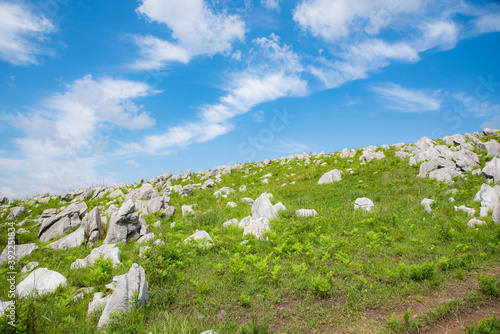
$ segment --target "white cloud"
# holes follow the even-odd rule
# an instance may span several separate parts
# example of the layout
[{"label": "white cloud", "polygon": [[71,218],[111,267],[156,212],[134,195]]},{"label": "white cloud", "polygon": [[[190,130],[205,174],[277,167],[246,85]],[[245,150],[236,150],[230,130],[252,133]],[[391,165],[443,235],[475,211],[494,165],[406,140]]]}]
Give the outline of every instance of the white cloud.
[{"label": "white cloud", "polygon": [[254,46],[249,57],[251,61],[246,69],[237,73],[233,73],[228,81],[226,89],[227,94],[221,97],[218,102],[210,105],[203,106],[196,120],[187,122],[183,125],[171,127],[163,134],[146,136],[141,144],[124,146],[124,150],[144,150],[150,153],[166,154],[174,147],[186,146],[194,142],[204,142],[231,131],[233,126],[229,121],[238,115],[247,113],[260,103],[271,101],[284,97],[294,97],[303,96],[308,93],[307,82],[299,76],[303,69],[300,62],[300,57],[286,44],[281,44],[278,36],[273,34],[268,38],[258,38],[253,41]]},{"label": "white cloud", "polygon": [[153,125],[154,121],[140,105],[131,100],[157,93],[145,83],[118,79],[108,79],[95,80],[88,75],[66,86],[65,92],[52,95],[43,101],[40,108],[32,110],[31,115],[2,115],[2,119],[24,133],[24,136],[16,137],[11,140],[17,151],[14,157],[7,159],[0,159],[0,168],[9,171],[8,176],[0,181],[8,186],[18,196],[30,195],[38,191],[60,192],[94,184],[104,177],[96,175],[96,169],[106,153],[108,144],[108,139],[114,126],[131,130],[140,129]]},{"label": "white cloud", "polygon": [[441,105],[441,100],[438,96],[440,92],[436,91],[431,94],[425,92],[421,90],[416,90],[404,88],[399,85],[390,83],[376,87],[372,87],[372,90],[387,102],[386,108],[402,112],[408,113],[428,111],[438,110]]},{"label": "white cloud", "polygon": [[297,6],[293,13],[294,20],[302,30],[327,41],[334,41],[340,38],[349,36],[353,31],[364,31],[370,34],[377,33],[388,25],[402,13],[421,12],[430,0],[401,1],[383,0],[302,0]]},{"label": "white cloud", "polygon": [[32,64],[38,64],[39,60],[38,56],[44,55],[52,53],[42,45],[48,34],[55,30],[52,22],[43,16],[33,12],[27,7],[18,3],[17,4],[4,2],[0,2],[0,59],[15,65],[19,65],[24,66]]},{"label": "white cloud", "polygon": [[141,5],[135,10],[140,14],[151,20],[167,26],[173,39],[177,40],[177,44],[169,42],[150,36],[142,37],[135,37],[135,42],[139,47],[144,58],[135,64],[138,69],[156,68],[164,66],[166,62],[175,61],[188,62],[190,58],[200,55],[211,55],[219,54],[230,55],[235,41],[244,41],[245,29],[245,24],[238,15],[231,15],[226,12],[215,13],[204,0],[142,0]]},{"label": "white cloud", "polygon": [[179,46],[164,40],[148,35],[149,36],[135,36],[133,37],[135,44],[139,47],[142,58],[131,64],[131,67],[138,70],[149,69],[159,69],[165,66],[166,63],[175,62],[188,63],[190,59],[190,56],[187,50]]},{"label": "white cloud", "polygon": [[458,41],[458,29],[454,22],[440,21],[436,21],[438,22],[427,23],[423,25],[421,29],[423,32],[423,37],[416,42],[421,45],[419,45],[419,51],[423,51],[437,46],[442,50],[448,50],[453,49],[456,45]]},{"label": "white cloud", "polygon": [[261,0],[261,3],[263,7],[269,10],[274,11],[278,11],[279,13],[280,9],[279,0]]},{"label": "white cloud", "polygon": [[131,159],[129,161],[128,159],[125,163],[128,165],[136,167],[139,167],[139,165],[135,160]]},{"label": "white cloud", "polygon": [[468,95],[463,92],[460,92],[453,95],[454,100],[459,103],[460,109],[468,113],[474,117],[481,117],[500,114],[500,104],[493,104],[488,101],[482,101],[475,97]]}]

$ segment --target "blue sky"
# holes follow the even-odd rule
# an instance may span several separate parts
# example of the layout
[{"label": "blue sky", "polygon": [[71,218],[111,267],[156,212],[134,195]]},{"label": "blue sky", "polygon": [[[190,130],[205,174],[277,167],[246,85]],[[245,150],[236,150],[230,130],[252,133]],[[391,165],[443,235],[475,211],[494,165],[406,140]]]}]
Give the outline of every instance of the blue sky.
[{"label": "blue sky", "polygon": [[500,4],[494,1],[370,0],[210,0],[70,1],[66,0],[0,1],[0,195],[17,198],[48,191],[54,194],[80,187],[151,178],[170,170],[174,172],[206,170],[217,166],[307,152],[332,152],[347,148],[417,141],[421,136],[440,137],[448,134],[473,132],[485,127],[500,128]]}]

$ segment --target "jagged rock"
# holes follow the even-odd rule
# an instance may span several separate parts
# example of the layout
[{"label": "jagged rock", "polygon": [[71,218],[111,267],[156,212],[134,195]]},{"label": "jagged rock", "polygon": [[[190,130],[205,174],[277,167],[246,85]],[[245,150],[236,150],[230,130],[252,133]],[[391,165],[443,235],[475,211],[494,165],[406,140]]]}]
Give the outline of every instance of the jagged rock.
[{"label": "jagged rock", "polygon": [[246,187],[246,185],[242,185],[239,189],[240,192],[243,192],[247,190]]},{"label": "jagged rock", "polygon": [[351,158],[355,156],[356,152],[355,150],[351,150],[351,151],[346,148],[344,148],[340,154],[340,157],[343,158]]},{"label": "jagged rock", "polygon": [[400,158],[404,159],[410,156],[409,155],[407,152],[397,151],[396,150],[395,155],[396,157],[400,157]]},{"label": "jagged rock", "polygon": [[500,181],[500,159],[495,157],[491,161],[487,162],[485,166],[482,171],[485,176],[489,178],[492,178],[494,182],[496,182]]},{"label": "jagged rock", "polygon": [[123,197],[124,195],[123,191],[119,189],[116,190],[112,192],[106,197],[111,198]]},{"label": "jagged rock", "polygon": [[219,190],[214,192],[214,195],[217,197],[226,195],[226,196],[230,194],[235,192],[235,190],[231,188],[227,187],[224,187]]},{"label": "jagged rock", "polygon": [[475,209],[466,207],[465,205],[460,205],[462,206],[454,206],[454,211],[461,211],[466,212],[469,216],[473,216],[475,213]]},{"label": "jagged rock", "polygon": [[172,206],[168,206],[163,212],[163,217],[166,218],[170,217],[174,215],[176,211],[176,208]]},{"label": "jagged rock", "polygon": [[237,207],[237,204],[235,203],[230,201],[230,202],[227,203],[227,206],[233,208]]},{"label": "jagged rock", "polygon": [[23,207],[17,206],[19,207],[13,207],[9,213],[7,217],[7,220],[15,220],[26,213],[26,209]]},{"label": "jagged rock", "polygon": [[433,157],[430,161],[422,163],[420,167],[420,171],[417,177],[424,178],[428,176],[430,172],[431,172],[437,169],[447,167],[451,167],[455,168],[456,164],[451,161],[448,160],[441,156]]},{"label": "jagged rock", "polygon": [[204,248],[206,247],[210,247],[214,245],[213,241],[209,234],[206,231],[202,230],[196,230],[196,232],[184,240],[185,244],[193,240],[197,242],[199,244]]},{"label": "jagged rock", "polygon": [[39,218],[44,219],[49,218],[57,214],[58,209],[47,209],[42,212],[42,213],[39,217]]},{"label": "jagged rock", "polygon": [[152,233],[149,233],[145,234],[138,239],[136,243],[139,244],[145,243],[146,242],[151,241],[155,238],[155,234],[151,232]]},{"label": "jagged rock", "polygon": [[144,183],[140,188],[131,190],[125,197],[125,199],[137,199],[148,200],[159,196],[158,190],[154,189],[152,185],[148,183]]},{"label": "jagged rock", "polygon": [[195,213],[192,208],[194,206],[192,205],[183,205],[181,209],[182,209],[182,216],[184,217],[188,215],[189,214],[190,214],[194,215]]},{"label": "jagged rock", "polygon": [[427,213],[431,213],[432,211],[430,205],[434,203],[434,200],[432,199],[424,198],[419,205],[424,206],[425,210]]},{"label": "jagged rock", "polygon": [[444,137],[443,139],[446,143],[446,145],[450,146],[463,144],[466,143],[466,139],[464,135],[460,134],[455,134],[453,135]]},{"label": "jagged rock", "polygon": [[288,209],[280,202],[278,203],[273,206],[275,210],[276,214],[277,213],[281,211],[285,211]]},{"label": "jagged rock", "polygon": [[483,184],[480,189],[476,194],[474,198],[475,201],[480,201],[481,203],[480,216],[483,217],[487,216],[489,211],[494,211],[493,217],[494,222],[500,222],[500,220],[495,216],[496,212],[495,211],[498,207],[500,211],[500,202],[499,197],[497,193],[493,188],[486,184]]},{"label": "jagged rock", "polygon": [[430,160],[433,158],[440,156],[441,154],[436,148],[432,147],[429,147],[424,150],[416,154],[415,157],[416,162],[422,162],[420,161]]},{"label": "jagged rock", "polygon": [[164,209],[168,206],[170,202],[170,198],[166,196],[160,196],[153,198],[144,203],[143,202],[142,209],[143,213],[147,215],[150,214],[160,211]]},{"label": "jagged rock", "polygon": [[486,143],[485,142],[485,146],[488,153],[487,156],[494,157],[499,157],[500,149],[500,143],[493,139]]},{"label": "jagged rock", "polygon": [[425,136],[424,136],[416,143],[416,147],[422,150],[426,149],[433,146],[437,144],[436,142]]},{"label": "jagged rock", "polygon": [[114,266],[121,263],[120,256],[120,251],[117,244],[104,244],[97,248],[93,249],[89,255],[83,259],[78,259],[73,262],[70,267],[72,269],[84,268],[88,266],[93,266],[96,259],[102,256],[105,258],[110,258]]},{"label": "jagged rock", "polygon": [[374,159],[381,160],[379,159],[385,158],[385,156],[383,152],[377,152],[367,151],[363,151],[363,153],[359,159],[360,162],[364,162],[365,161],[369,162],[373,160]]},{"label": "jagged rock", "polygon": [[458,171],[457,171],[455,167],[447,167],[433,171],[429,173],[429,178],[438,181],[442,181],[448,183],[452,182],[452,179],[460,175]]},{"label": "jagged rock", "polygon": [[228,227],[232,225],[236,225],[237,227],[238,223],[238,220],[235,218],[231,219],[230,220],[223,223],[223,227],[227,228]]},{"label": "jagged rock", "polygon": [[78,247],[82,245],[85,239],[85,230],[83,226],[80,226],[77,230],[66,236],[48,245],[50,247],[54,249],[63,249],[74,248]]},{"label": "jagged rock", "polygon": [[206,188],[211,188],[215,186],[215,183],[213,179],[208,179],[210,180],[206,180],[200,188],[203,190],[208,189]]},{"label": "jagged rock", "polygon": [[467,225],[469,227],[474,228],[474,227],[486,224],[486,222],[479,220],[475,218],[471,218],[473,219],[470,219]]},{"label": "jagged rock", "polygon": [[140,266],[134,263],[127,274],[121,275],[113,278],[113,282],[116,282],[116,288],[107,302],[103,312],[99,320],[98,325],[99,328],[108,323],[110,319],[111,314],[122,312],[126,314],[130,311],[133,306],[140,307],[146,305],[149,301],[148,285],[144,269]]},{"label": "jagged rock", "polygon": [[140,236],[143,236],[149,233],[150,233],[150,229],[149,225],[146,224],[145,219],[141,224],[140,233],[139,231]]},{"label": "jagged rock", "polygon": [[482,132],[485,136],[490,136],[497,135],[500,131],[500,130],[488,128],[484,128]]},{"label": "jagged rock", "polygon": [[312,209],[300,209],[296,211],[296,215],[300,217],[306,217],[313,216],[313,217],[317,215],[317,214],[316,210]]},{"label": "jagged rock", "polygon": [[250,205],[253,205],[254,201],[253,199],[246,197],[245,197],[241,199],[241,201]]},{"label": "jagged rock", "polygon": [[335,182],[341,180],[341,173],[337,168],[326,173],[319,179],[318,184],[323,184]]},{"label": "jagged rock", "polygon": [[480,162],[478,156],[473,152],[466,150],[460,150],[462,151],[455,152],[452,154],[452,158],[460,169],[464,171],[471,171],[475,167],[480,166]]},{"label": "jagged rock", "polygon": [[267,194],[262,194],[252,205],[252,216],[254,219],[262,217],[269,219],[277,218],[276,217],[276,211],[274,207],[271,203]]},{"label": "jagged rock", "polygon": [[38,267],[39,263],[35,261],[31,261],[25,266],[21,269],[21,273],[25,273],[30,272],[37,267]]},{"label": "jagged rock", "polygon": [[185,197],[190,196],[193,194],[193,186],[189,184],[185,186],[179,191],[181,197]]},{"label": "jagged rock", "polygon": [[90,315],[95,312],[99,309],[104,307],[108,301],[110,299],[111,295],[104,297],[102,292],[98,292],[94,294],[93,299],[88,305],[88,310],[87,315]]},{"label": "jagged rock", "polygon": [[374,205],[371,199],[364,197],[363,198],[359,198],[355,200],[354,207],[355,210],[357,210],[360,208],[361,208],[369,212],[371,211],[374,206]]},{"label": "jagged rock", "polygon": [[141,226],[139,222],[139,216],[135,209],[135,205],[132,200],[128,200],[123,203],[118,212],[112,215],[111,219],[108,226],[108,231],[104,243],[109,244],[119,242],[124,242],[128,239],[137,239],[141,236],[139,234]]},{"label": "jagged rock", "polygon": [[30,273],[25,279],[16,286],[16,294],[21,297],[23,297],[35,294],[42,295],[48,293],[54,292],[59,286],[64,286],[67,280],[64,276],[57,272],[49,270],[46,268],[38,268]]},{"label": "jagged rock", "polygon": [[415,157],[411,156],[413,157],[410,157],[409,162],[409,166],[412,166],[416,164],[417,163]]},{"label": "jagged rock", "polygon": [[266,230],[270,230],[271,228],[270,224],[268,219],[264,217],[259,217],[261,218],[251,219],[249,223],[244,229],[243,235],[252,234],[258,239],[263,240],[264,240],[264,235]]},{"label": "jagged rock", "polygon": [[87,212],[87,206],[85,202],[78,202],[70,205],[58,214],[49,218],[45,219],[42,223],[38,235],[40,241],[45,242],[53,239],[68,232],[72,227],[78,226],[81,224],[80,215],[81,215]]},{"label": "jagged rock", "polygon": [[0,204],[4,204],[9,203],[9,201],[7,197],[0,197]]},{"label": "jagged rock", "polygon": [[[18,261],[25,256],[26,256],[30,254],[35,250],[39,248],[38,247],[35,243],[27,243],[29,244],[24,244],[14,245],[14,254],[13,254],[15,258],[14,261],[16,262]],[[9,254],[9,250],[12,251],[12,247],[8,245],[7,245],[2,252],[0,256],[0,265],[4,264],[2,263],[8,261],[9,255],[12,255],[12,253]]]}]

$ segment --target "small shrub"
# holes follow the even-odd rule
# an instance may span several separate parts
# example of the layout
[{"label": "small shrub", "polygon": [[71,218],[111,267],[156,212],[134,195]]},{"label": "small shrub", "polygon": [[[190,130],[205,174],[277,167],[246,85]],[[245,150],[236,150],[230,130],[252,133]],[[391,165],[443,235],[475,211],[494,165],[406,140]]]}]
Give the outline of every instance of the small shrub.
[{"label": "small shrub", "polygon": [[315,294],[323,298],[327,297],[330,293],[331,287],[330,279],[326,278],[321,275],[317,275],[312,278],[312,284]]},{"label": "small shrub", "polygon": [[492,276],[487,274],[481,274],[481,275],[477,277],[477,278],[479,282],[480,290],[485,294],[491,296],[500,296],[500,280],[497,280],[496,276]]},{"label": "small shrub", "polygon": [[415,281],[420,281],[428,279],[430,279],[434,276],[435,272],[435,265],[431,262],[425,261],[427,262],[421,263],[423,264],[412,265],[410,271],[410,278]]},{"label": "small shrub", "polygon": [[467,327],[465,331],[469,334],[493,334],[500,333],[500,320],[495,314],[492,315],[494,316],[487,318],[484,319],[478,323],[474,323],[474,327]]}]

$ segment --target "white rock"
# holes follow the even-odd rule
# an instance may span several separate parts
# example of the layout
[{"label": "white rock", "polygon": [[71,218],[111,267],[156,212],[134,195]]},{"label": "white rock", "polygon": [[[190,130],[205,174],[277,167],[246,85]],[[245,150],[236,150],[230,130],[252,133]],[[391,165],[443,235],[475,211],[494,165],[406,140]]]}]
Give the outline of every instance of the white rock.
[{"label": "white rock", "polygon": [[477,226],[487,224],[483,221],[479,220],[475,218],[471,218],[473,219],[470,219],[467,225],[468,227],[472,227],[472,228]]},{"label": "white rock", "polygon": [[253,234],[257,239],[264,240],[265,231],[270,230],[271,228],[270,224],[268,219],[264,217],[259,217],[261,218],[252,219],[249,225],[244,228],[243,236],[244,234],[244,236],[248,234]]},{"label": "white rock", "polygon": [[194,204],[192,205],[183,205],[182,208],[182,216],[185,217],[189,214],[194,215],[195,213],[192,208]]},{"label": "white rock", "polygon": [[15,257],[14,261],[16,262],[18,261],[25,256],[26,256],[30,254],[35,250],[39,248],[38,247],[35,243],[28,243],[30,244],[26,244],[14,245],[14,249],[13,250],[11,246],[7,245],[2,252],[0,256],[0,265],[9,260],[8,259],[9,255],[13,255],[8,253],[10,252],[8,251],[14,252],[14,257]]},{"label": "white rock", "polygon": [[473,216],[475,213],[475,209],[466,207],[465,205],[460,205],[462,206],[454,206],[454,211],[461,211],[466,212],[469,216]]},{"label": "white rock", "polygon": [[487,162],[485,166],[482,171],[485,176],[489,178],[493,179],[494,183],[500,181],[500,159],[496,157],[491,160],[491,161]]},{"label": "white rock", "polygon": [[140,266],[134,263],[127,274],[118,276],[113,279],[116,283],[116,288],[107,302],[103,312],[98,323],[98,327],[101,327],[109,322],[110,315],[116,312],[122,312],[126,314],[130,311],[133,306],[133,297],[136,301],[136,306],[144,306],[149,302],[148,283],[147,283],[144,269]]},{"label": "white rock", "polygon": [[296,211],[296,215],[302,217],[316,216],[317,214],[316,210],[312,209],[300,209]]},{"label": "white rock", "polygon": [[88,305],[88,313],[86,314],[90,315],[93,313],[98,311],[99,309],[104,308],[109,299],[110,299],[111,295],[104,297],[102,292],[98,292],[94,294],[93,299]]},{"label": "white rock", "polygon": [[363,198],[359,198],[355,200],[354,207],[355,210],[357,210],[360,208],[362,208],[369,212],[371,211],[374,206],[374,204],[371,199],[364,197]]},{"label": "white rock", "polygon": [[89,255],[83,259],[78,259],[71,264],[70,268],[73,269],[83,268],[89,266],[94,266],[95,260],[101,256],[104,258],[110,258],[114,266],[121,263],[120,258],[120,251],[117,244],[114,244],[104,244],[97,248],[93,249]]},{"label": "white rock", "polygon": [[35,261],[31,261],[33,262],[30,262],[25,266],[21,269],[21,273],[25,273],[30,272],[37,267],[38,267],[39,263]]},{"label": "white rock", "polygon": [[147,233],[138,239],[136,243],[139,244],[140,244],[153,240],[155,238],[155,234],[153,233]]},{"label": "white rock", "polygon": [[208,247],[210,247],[214,245],[213,241],[209,234],[206,231],[202,230],[196,230],[196,232],[184,240],[185,243],[187,243],[191,240],[195,240],[198,241],[203,248]]},{"label": "white rock", "polygon": [[237,204],[233,202],[229,202],[228,201],[227,206],[233,208],[237,207]]},{"label": "white rock", "polygon": [[341,173],[337,168],[326,173],[319,179],[318,184],[323,184],[335,182],[341,180]]},{"label": "white rock", "polygon": [[64,276],[57,272],[49,270],[46,268],[38,268],[30,273],[25,279],[16,286],[16,294],[21,297],[27,296],[35,294],[42,295],[48,293],[54,292],[60,286],[64,286],[67,280]]},{"label": "white rock", "polygon": [[264,218],[271,219],[276,218],[276,211],[272,204],[271,203],[267,195],[263,194],[253,203],[252,208],[252,216],[254,219],[263,217]]}]

